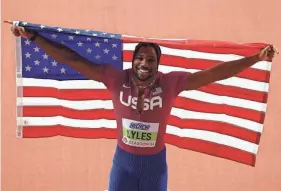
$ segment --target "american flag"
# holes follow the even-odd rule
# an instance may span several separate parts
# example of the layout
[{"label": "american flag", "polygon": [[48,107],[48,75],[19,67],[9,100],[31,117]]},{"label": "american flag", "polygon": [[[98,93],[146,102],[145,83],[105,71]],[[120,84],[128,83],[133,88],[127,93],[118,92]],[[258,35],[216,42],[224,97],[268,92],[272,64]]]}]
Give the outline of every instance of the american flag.
[{"label": "american flag", "polygon": [[[236,76],[207,85],[196,90],[182,92],[177,98],[172,109],[165,137],[166,143],[182,148],[234,161],[251,166],[255,166],[266,110],[271,66],[271,61],[261,61]],[[17,136],[24,138],[40,138],[60,135],[69,137],[99,139],[99,138],[116,139],[117,135],[115,117],[113,106],[109,92],[102,83],[90,80],[66,65],[55,60],[36,44],[27,39],[19,37],[16,41],[17,69]],[[31,30],[35,30],[45,37],[57,42],[62,43],[88,59],[98,64],[111,64],[121,70],[130,68],[134,48],[139,41],[153,41],[160,45],[163,53],[159,70],[165,73],[172,71],[186,71],[192,73],[209,68],[219,63],[238,59],[258,53],[267,44],[259,43],[242,44],[227,42],[199,40],[146,38],[82,29],[74,29],[38,24],[34,24],[21,21],[14,21],[15,25],[23,26]]]}]

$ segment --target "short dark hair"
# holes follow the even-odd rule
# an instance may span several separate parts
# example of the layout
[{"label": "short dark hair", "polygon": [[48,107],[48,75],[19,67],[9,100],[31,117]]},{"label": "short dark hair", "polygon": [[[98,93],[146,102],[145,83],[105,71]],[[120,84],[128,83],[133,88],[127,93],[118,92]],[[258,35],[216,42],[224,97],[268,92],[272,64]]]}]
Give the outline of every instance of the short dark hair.
[{"label": "short dark hair", "polygon": [[161,52],[160,46],[158,44],[149,42],[140,42],[135,48],[133,56],[133,60],[134,62],[137,53],[141,47],[150,47],[154,48],[155,51],[157,56],[157,65],[159,65],[160,59],[162,53]]}]

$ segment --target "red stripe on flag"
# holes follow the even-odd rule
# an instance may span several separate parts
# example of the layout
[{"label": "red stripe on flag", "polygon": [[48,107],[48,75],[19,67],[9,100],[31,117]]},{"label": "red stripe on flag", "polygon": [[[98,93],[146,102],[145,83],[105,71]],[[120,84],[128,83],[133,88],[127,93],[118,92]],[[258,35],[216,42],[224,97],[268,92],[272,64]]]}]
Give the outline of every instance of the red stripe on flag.
[{"label": "red stripe on flag", "polygon": [[86,138],[97,139],[101,138],[112,139],[116,139],[117,137],[117,130],[115,129],[101,128],[86,128],[88,129],[82,128],[76,128],[58,125],[54,125],[56,126],[24,126],[23,130],[23,134],[24,138],[35,138],[48,137],[57,136],[57,135],[70,137],[79,138]]},{"label": "red stripe on flag", "polygon": [[168,134],[167,133],[165,139],[167,143],[178,147],[195,151],[202,153],[220,157],[223,158],[235,161],[240,163],[247,164],[253,166],[255,165],[255,155],[238,149],[218,144],[206,141],[204,141],[196,139],[187,138],[183,138]]},{"label": "red stripe on flag", "polygon": [[72,100],[92,100],[96,99],[101,100],[111,100],[111,95],[109,90],[107,89],[100,89],[102,90],[96,89],[84,89],[80,90],[80,89],[75,90],[69,89],[61,89],[45,87],[24,87],[23,90],[23,97],[49,97],[61,99]]},{"label": "red stripe on flag", "polygon": [[61,116],[74,119],[88,120],[101,119],[115,120],[115,115],[114,110],[101,109],[85,110],[77,110],[59,106],[43,106],[45,107],[40,106],[36,107],[37,106],[24,106],[23,109],[23,117],[48,117]]}]

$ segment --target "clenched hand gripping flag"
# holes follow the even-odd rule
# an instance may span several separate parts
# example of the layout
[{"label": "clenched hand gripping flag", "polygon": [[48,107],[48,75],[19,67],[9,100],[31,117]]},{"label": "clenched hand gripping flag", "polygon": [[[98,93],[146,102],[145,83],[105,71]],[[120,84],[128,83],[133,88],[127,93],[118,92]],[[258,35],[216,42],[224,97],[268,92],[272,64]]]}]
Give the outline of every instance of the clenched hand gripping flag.
[{"label": "clenched hand gripping flag", "polygon": [[[167,128],[166,142],[181,148],[195,151],[227,159],[249,165],[254,166],[264,122],[269,84],[269,79],[271,67],[271,61],[262,61],[235,76],[228,79],[219,81],[196,90],[182,92],[175,101]],[[16,42],[17,52],[17,136],[25,138],[37,138],[54,136],[58,135],[81,138],[117,138],[114,112],[110,94],[103,84],[86,78],[75,70],[57,61],[44,52],[38,45],[24,38],[17,38]],[[62,43],[93,62],[100,64],[108,63],[121,70],[130,68],[134,48],[138,42],[144,40],[144,38],[133,37],[90,30],[72,29],[17,21],[13,23],[37,31],[42,35],[54,41]],[[172,71],[187,71],[192,73],[209,68],[224,61],[234,60],[258,53],[267,44],[239,44],[224,42],[170,39],[148,39],[160,44],[163,53],[159,70],[165,73]]]}]

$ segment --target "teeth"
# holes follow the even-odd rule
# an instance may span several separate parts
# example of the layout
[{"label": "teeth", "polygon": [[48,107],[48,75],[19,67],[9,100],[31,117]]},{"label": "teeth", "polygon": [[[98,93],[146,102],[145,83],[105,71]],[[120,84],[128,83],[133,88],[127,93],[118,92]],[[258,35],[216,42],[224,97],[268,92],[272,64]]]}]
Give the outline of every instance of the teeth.
[{"label": "teeth", "polygon": [[148,72],[148,70],[146,70],[140,69],[141,72]]}]

